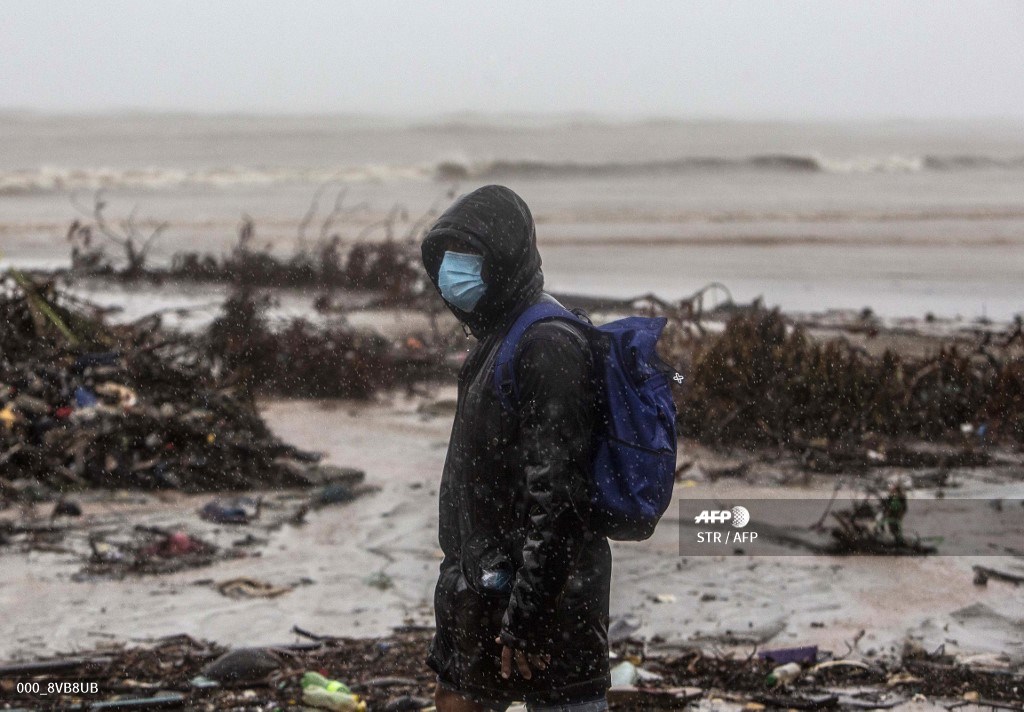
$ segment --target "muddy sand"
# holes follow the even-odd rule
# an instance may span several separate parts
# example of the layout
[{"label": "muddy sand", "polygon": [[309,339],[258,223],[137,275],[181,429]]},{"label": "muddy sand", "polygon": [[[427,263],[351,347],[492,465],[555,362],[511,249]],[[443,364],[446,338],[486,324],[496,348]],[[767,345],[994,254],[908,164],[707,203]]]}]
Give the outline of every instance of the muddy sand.
[{"label": "muddy sand", "polygon": [[[7,612],[0,638],[0,660],[35,658],[58,652],[91,649],[110,640],[130,641],[182,633],[230,646],[294,643],[293,626],[335,636],[379,636],[401,625],[432,625],[432,592],[440,556],[436,534],[437,488],[453,414],[454,388],[440,388],[426,397],[389,394],[369,403],[290,401],[264,402],[262,412],[277,434],[298,446],[325,451],[329,462],[365,469],[368,483],[380,488],[353,501],[312,511],[303,527],[285,525],[267,534],[258,555],[165,575],[111,580],[80,575],[81,560],[61,551],[0,551],[0,609]],[[1024,660],[1024,588],[996,580],[983,587],[973,584],[974,563],[1021,573],[1021,560],[1008,557],[851,558],[824,556],[679,556],[679,509],[672,506],[649,542],[615,544],[611,614],[639,626],[636,634],[668,647],[692,644],[716,650],[816,645],[837,655],[896,657],[907,640],[987,665],[1020,665]],[[695,462],[677,488],[676,497],[829,498],[835,479],[792,477],[776,471],[784,465],[759,464],[745,478],[713,481],[701,473],[729,463],[728,458],[687,444],[679,458]],[[134,495],[85,505],[85,517],[123,518],[127,523],[197,529],[197,508],[210,496]],[[998,472],[979,470],[958,472],[968,496],[1022,498],[1021,467],[1009,465]],[[240,576],[293,589],[269,599],[224,596],[215,584]],[[246,526],[229,527],[220,536],[246,536]]]}]

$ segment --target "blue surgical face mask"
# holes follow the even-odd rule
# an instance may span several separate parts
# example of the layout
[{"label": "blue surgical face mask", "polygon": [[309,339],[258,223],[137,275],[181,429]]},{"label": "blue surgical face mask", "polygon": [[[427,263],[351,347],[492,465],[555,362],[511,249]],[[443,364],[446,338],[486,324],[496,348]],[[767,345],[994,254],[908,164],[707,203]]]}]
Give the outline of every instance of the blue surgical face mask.
[{"label": "blue surgical face mask", "polygon": [[442,297],[451,304],[466,312],[472,312],[488,286],[482,281],[483,256],[450,251],[446,251],[438,273],[438,284]]}]

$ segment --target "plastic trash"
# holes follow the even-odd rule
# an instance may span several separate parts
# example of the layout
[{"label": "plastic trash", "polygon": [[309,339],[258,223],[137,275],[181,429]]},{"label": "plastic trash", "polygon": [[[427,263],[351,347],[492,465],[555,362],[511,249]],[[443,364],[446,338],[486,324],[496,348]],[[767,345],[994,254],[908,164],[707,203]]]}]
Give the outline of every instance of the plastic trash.
[{"label": "plastic trash", "polygon": [[801,647],[796,647],[762,651],[758,653],[758,659],[767,660],[777,665],[781,665],[792,662],[803,664],[814,664],[817,660],[817,654],[818,650],[817,646],[805,646]]},{"label": "plastic trash", "polygon": [[304,674],[301,680],[301,685],[304,689],[309,686],[313,686],[322,687],[333,692],[340,691],[351,695],[350,687],[339,681],[329,679],[322,675],[314,671],[309,671]]},{"label": "plastic trash", "polygon": [[117,400],[119,406],[126,409],[134,406],[138,403],[138,398],[134,390],[121,384],[110,382],[98,385],[94,390],[98,395]]},{"label": "plastic trash", "polygon": [[11,405],[8,405],[0,411],[0,425],[1,423],[6,430],[13,430],[14,425],[19,419],[19,417]]},{"label": "plastic trash", "polygon": [[358,696],[338,691],[333,692],[321,687],[310,686],[304,689],[302,700],[305,705],[316,708],[344,712],[366,712],[366,703],[360,700]]},{"label": "plastic trash", "polygon": [[326,485],[315,497],[317,505],[327,505],[343,503],[353,500],[355,497],[353,490],[346,484],[338,482],[334,482]]},{"label": "plastic trash", "polygon": [[210,689],[219,687],[220,683],[212,679],[202,675],[197,675],[190,680],[190,685],[195,688],[200,689]]},{"label": "plastic trash", "polygon": [[789,683],[798,678],[801,672],[801,668],[799,664],[795,662],[791,662],[778,666],[766,677],[766,684],[770,687],[781,686]]},{"label": "plastic trash", "polygon": [[73,372],[80,373],[89,367],[100,366],[112,366],[118,363],[121,355],[117,352],[101,352],[97,353],[85,353],[77,357],[73,367]]},{"label": "plastic trash", "polygon": [[51,406],[44,400],[23,393],[16,396],[13,402],[14,409],[27,416],[42,416],[51,413]]},{"label": "plastic trash", "polygon": [[82,510],[80,505],[76,502],[72,500],[68,500],[61,498],[55,504],[50,518],[55,518],[60,516],[77,517],[82,516]]},{"label": "plastic trash", "polygon": [[610,670],[611,681],[611,687],[631,686],[636,684],[640,677],[637,669],[635,665],[628,661],[623,661]]},{"label": "plastic trash", "polygon": [[75,389],[74,395],[75,399],[75,405],[79,408],[87,408],[96,406],[98,403],[98,398],[94,393],[85,387],[80,386]]},{"label": "plastic trash", "polygon": [[417,712],[433,705],[431,699],[409,695],[403,695],[403,696],[391,699],[384,705],[384,712]]},{"label": "plastic trash", "polygon": [[353,694],[346,684],[336,680],[331,680],[318,673],[310,671],[304,674],[301,680],[303,691],[302,701],[306,705],[320,709],[333,710],[341,712],[366,712],[366,703],[360,699],[358,695]]},{"label": "plastic trash", "polygon": [[204,666],[200,672],[202,676],[218,682],[250,683],[264,680],[270,674],[281,668],[283,662],[278,655],[271,650],[262,648],[241,648],[226,652],[218,658]]},{"label": "plastic trash", "polygon": [[220,524],[246,524],[257,517],[259,509],[257,501],[247,498],[239,498],[234,500],[225,500],[215,499],[205,504],[199,511],[200,517],[207,521]]},{"label": "plastic trash", "polygon": [[203,543],[193,538],[183,531],[176,531],[167,534],[157,542],[140,550],[144,556],[157,556],[167,558],[173,558],[187,555],[196,552],[202,551],[205,547]]}]

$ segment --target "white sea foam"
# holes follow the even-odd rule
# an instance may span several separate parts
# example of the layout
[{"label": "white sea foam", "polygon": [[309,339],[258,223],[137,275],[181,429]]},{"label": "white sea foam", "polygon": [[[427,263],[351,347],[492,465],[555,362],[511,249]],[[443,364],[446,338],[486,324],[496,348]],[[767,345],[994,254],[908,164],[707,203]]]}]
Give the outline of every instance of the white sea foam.
[{"label": "white sea foam", "polygon": [[739,158],[691,157],[654,161],[588,163],[567,161],[533,160],[442,161],[436,164],[402,165],[373,164],[314,168],[240,166],[188,169],[172,167],[120,168],[109,166],[74,168],[45,165],[35,168],[0,171],[0,194],[23,194],[123,188],[157,190],[190,186],[224,188],[292,183],[299,184],[391,182],[401,180],[484,180],[506,178],[580,178],[625,177],[703,172],[743,171],[756,172],[819,172],[839,174],[872,173],[907,173],[928,171],[1024,170],[1024,156],[998,157],[979,155],[906,155],[868,156],[840,159],[816,155],[766,154]]}]

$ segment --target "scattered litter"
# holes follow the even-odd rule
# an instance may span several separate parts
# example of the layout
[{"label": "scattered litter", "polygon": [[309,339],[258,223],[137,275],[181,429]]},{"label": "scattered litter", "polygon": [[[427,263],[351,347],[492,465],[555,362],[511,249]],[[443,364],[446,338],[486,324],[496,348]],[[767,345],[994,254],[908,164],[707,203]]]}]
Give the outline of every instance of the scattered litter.
[{"label": "scattered litter", "polygon": [[698,688],[686,687],[652,688],[640,688],[632,686],[617,687],[613,686],[608,690],[607,697],[608,704],[618,708],[633,709],[670,709],[686,707],[690,703],[704,696],[704,691]]},{"label": "scattered litter", "polygon": [[382,571],[377,571],[365,578],[364,583],[369,586],[376,588],[383,591],[394,587],[394,581],[389,575]]},{"label": "scattered litter", "polygon": [[770,687],[784,687],[798,678],[802,671],[801,666],[795,662],[788,663],[775,667],[766,678],[766,685]]},{"label": "scattered litter", "polygon": [[293,590],[295,586],[275,586],[269,583],[248,577],[240,577],[216,583],[216,588],[221,594],[231,598],[273,598],[287,593]]},{"label": "scattered litter", "polygon": [[818,650],[817,646],[806,646],[762,651],[758,653],[758,658],[764,660],[780,665],[793,662],[808,665],[816,663]]},{"label": "scattered litter", "polygon": [[811,668],[811,672],[817,672],[834,668],[842,667],[853,668],[858,668],[864,670],[870,670],[872,667],[862,661],[846,659],[840,659],[836,660],[831,660],[822,662],[815,665]]},{"label": "scattered litter", "polygon": [[973,565],[973,569],[975,573],[974,583],[977,585],[985,585],[990,578],[1012,584],[1016,586],[1024,583],[1024,575],[1014,574],[988,567],[977,565]]},{"label": "scattered litter", "polygon": [[636,666],[630,661],[623,661],[612,668],[610,672],[611,678],[611,686],[616,687],[631,686],[636,684],[640,680]]},{"label": "scattered litter", "polygon": [[[305,642],[239,652],[181,635],[129,647],[106,647],[93,653],[83,652],[74,657],[0,666],[0,683],[5,684],[5,703],[13,707],[36,708],[38,699],[28,692],[18,693],[10,682],[45,675],[47,680],[116,679],[132,685],[132,693],[158,695],[164,690],[187,690],[201,698],[212,709],[292,709],[303,698],[303,673],[316,673],[307,680],[325,692],[333,681],[342,695],[358,695],[358,702],[313,693],[316,702],[347,705],[340,709],[353,710],[364,701],[368,709],[411,710],[421,699],[429,701],[437,678],[421,661],[434,632],[431,628],[399,628],[390,636],[371,638],[346,638],[302,632]],[[870,669],[849,665],[850,661],[831,661],[843,665],[816,665],[816,673],[794,679],[785,688],[764,689],[768,663],[755,657],[680,648],[645,656],[646,644],[640,641],[615,644],[613,652],[635,667],[661,675],[661,679],[639,679],[631,685],[611,687],[608,703],[626,709],[676,709],[702,697],[742,705],[753,712],[766,708],[813,710],[841,706],[852,709],[891,708],[912,698],[966,702],[964,692],[978,693],[978,704],[992,703],[996,708],[1017,709],[1024,680],[1018,671],[981,669],[958,664],[949,656],[908,648],[901,659]],[[89,703],[115,702],[119,692],[102,686],[100,694]],[[75,700],[59,693],[49,701],[55,708],[68,709]],[[886,681],[906,673],[921,680],[905,682],[891,687]],[[213,676],[225,676],[222,684]]]},{"label": "scattered litter", "polygon": [[410,695],[403,695],[389,700],[384,707],[384,712],[416,712],[423,710],[432,706],[434,701],[429,698]]},{"label": "scattered litter", "polygon": [[300,454],[270,433],[247,394],[231,387],[232,373],[217,368],[198,340],[161,329],[159,317],[111,327],[87,304],[57,289],[52,281],[38,284],[13,270],[0,280],[0,460],[3,464],[0,498],[57,500],[59,493],[90,488],[133,489],[229,490],[309,485],[313,463],[294,468],[281,464]]},{"label": "scattered litter", "polygon": [[93,580],[97,578],[112,578],[117,579],[132,575],[148,575],[169,573],[208,565],[214,562],[219,556],[230,557],[229,552],[223,552],[216,546],[180,530],[170,531],[155,527],[135,526],[130,539],[106,539],[99,535],[90,536],[88,542],[90,553],[83,568],[71,577],[75,580]]},{"label": "scattered litter", "polygon": [[303,703],[318,709],[334,710],[340,712],[365,712],[367,705],[360,697],[352,692],[348,686],[338,680],[331,680],[315,672],[306,672],[301,679],[301,685],[303,689]]},{"label": "scattered litter", "polygon": [[60,498],[55,504],[51,514],[51,518],[55,518],[63,516],[70,517],[78,517],[82,516],[82,510],[80,505],[76,501]]},{"label": "scattered litter", "polygon": [[262,681],[269,675],[282,667],[283,662],[279,654],[266,648],[242,648],[229,651],[204,666],[201,670],[202,676],[218,683],[252,683]]},{"label": "scattered litter", "polygon": [[785,696],[760,694],[755,696],[755,700],[771,707],[798,710],[817,710],[837,707],[839,699],[837,695],[829,693],[820,694],[790,695]]},{"label": "scattered litter", "polygon": [[916,684],[922,682],[922,679],[916,676],[904,671],[892,675],[887,679],[886,684],[890,686],[896,686],[908,684]]},{"label": "scattered litter", "polygon": [[246,524],[255,519],[259,518],[261,509],[261,500],[248,497],[241,497],[229,500],[215,499],[205,504],[199,511],[200,517],[207,521],[223,524]]}]

